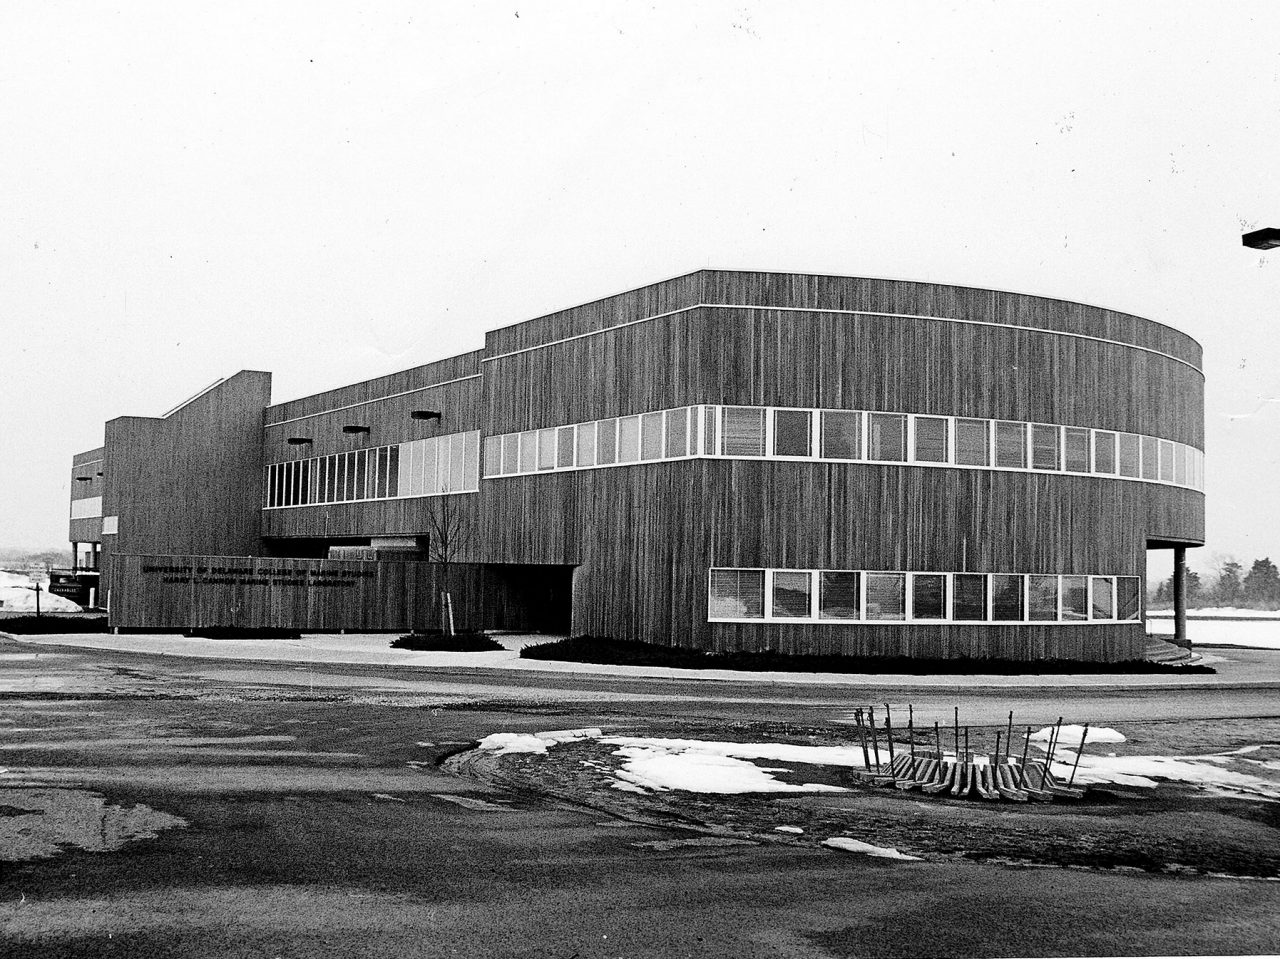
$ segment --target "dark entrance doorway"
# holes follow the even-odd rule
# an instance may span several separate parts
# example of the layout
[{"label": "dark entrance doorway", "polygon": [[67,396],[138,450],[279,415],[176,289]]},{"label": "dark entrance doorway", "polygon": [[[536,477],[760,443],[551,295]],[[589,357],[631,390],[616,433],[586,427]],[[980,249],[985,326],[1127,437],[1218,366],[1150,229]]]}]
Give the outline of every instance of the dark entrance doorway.
[{"label": "dark entrance doorway", "polygon": [[486,564],[485,628],[561,634],[569,632],[571,624],[573,566],[530,564]]}]

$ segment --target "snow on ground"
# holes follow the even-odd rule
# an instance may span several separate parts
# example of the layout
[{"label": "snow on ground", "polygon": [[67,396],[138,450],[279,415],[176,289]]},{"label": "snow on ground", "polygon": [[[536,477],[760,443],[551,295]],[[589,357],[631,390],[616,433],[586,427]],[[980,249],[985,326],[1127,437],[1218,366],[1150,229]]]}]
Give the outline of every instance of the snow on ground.
[{"label": "snow on ground", "polygon": [[[1269,619],[1280,622],[1280,610],[1261,610],[1248,608],[1228,607],[1205,607],[1201,608],[1188,609],[1188,615],[1189,619],[1206,618],[1217,618],[1221,617]],[[1148,618],[1165,619],[1172,619],[1174,613],[1172,609],[1166,610],[1148,610],[1147,614]]]},{"label": "snow on ground", "polygon": [[[689,739],[605,736],[597,728],[534,733],[496,733],[482,740],[479,748],[500,755],[522,753],[542,755],[557,744],[591,739],[615,748],[612,754],[623,761],[613,773],[612,788],[629,792],[682,790],[723,795],[762,792],[848,792],[844,787],[819,783],[788,783],[773,776],[788,769],[758,765],[752,760],[864,769],[860,746],[814,746],[780,743],[743,743]],[[1054,754],[1053,771],[1062,780],[1081,785],[1119,785],[1154,789],[1160,780],[1196,786],[1207,794],[1280,801],[1280,758],[1254,758],[1262,749],[1280,750],[1280,744],[1256,744],[1225,752],[1196,756],[1114,755],[1089,750],[1090,746],[1126,742],[1124,734],[1105,727],[1091,728],[1077,766],[1077,753],[1083,726],[1062,726],[1059,751]],[[1032,736],[1043,748],[1053,728],[1048,726]]]},{"label": "snow on ground", "polygon": [[653,741],[647,744],[622,746],[612,754],[623,758],[623,765],[615,774],[618,779],[647,790],[662,791],[677,789],[702,793],[727,794],[770,792],[846,792],[843,787],[816,783],[792,784],[779,781],[771,773],[785,770],[767,770],[747,760],[729,757],[714,751],[699,751],[695,749],[672,749]]},{"label": "snow on ground", "polygon": [[827,847],[845,851],[863,854],[874,857],[914,861],[921,861],[919,857],[900,853],[897,849],[888,847],[880,847],[854,839],[846,837],[835,837],[823,840],[822,845]]},{"label": "snow on ground", "polygon": [[774,831],[798,835],[804,833],[803,828],[789,825],[782,825],[774,827]]},{"label": "snow on ground", "polygon": [[572,742],[590,738],[598,738],[603,734],[599,728],[551,731],[530,734],[512,733],[497,733],[486,737],[479,742],[478,748],[484,751],[492,752],[499,756],[518,753],[545,754],[549,747],[564,742]]},{"label": "snow on ground", "polygon": [[[1113,729],[1102,727],[1089,727],[1086,739],[1084,729],[1081,725],[1068,724],[1060,727],[1058,745],[1068,747],[1079,747],[1083,737],[1086,745],[1124,743],[1127,739],[1124,735]],[[1056,727],[1050,726],[1041,729],[1030,736],[1032,742],[1047,743]]]},{"label": "snow on ground", "polygon": [[[1257,616],[1249,621],[1235,621],[1210,618],[1189,620],[1187,626],[1188,638],[1194,647],[1207,646],[1237,646],[1259,649],[1280,650],[1280,619]],[[1147,634],[1155,636],[1171,636],[1174,631],[1174,623],[1171,617],[1147,621]],[[1242,613],[1258,611],[1240,611]]]},{"label": "snow on ground", "polygon": [[36,593],[31,587],[38,584],[41,590],[39,598],[41,612],[81,612],[83,607],[65,598],[48,593],[48,576],[32,578],[25,574],[8,571],[0,571],[0,608],[5,611],[32,612],[36,611]]}]

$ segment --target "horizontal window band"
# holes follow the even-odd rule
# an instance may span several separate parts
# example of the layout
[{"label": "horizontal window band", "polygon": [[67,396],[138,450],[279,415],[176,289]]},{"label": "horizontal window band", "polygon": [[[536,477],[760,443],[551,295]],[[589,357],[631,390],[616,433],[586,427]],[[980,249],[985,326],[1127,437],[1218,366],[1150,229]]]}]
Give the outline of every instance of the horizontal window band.
[{"label": "horizontal window band", "polygon": [[476,489],[470,489],[437,493],[417,494],[407,496],[385,497],[372,497],[363,499],[335,501],[261,507],[264,511],[287,510],[319,507],[355,505],[376,502],[388,502],[412,499],[423,499],[472,494],[480,492]]},{"label": "horizontal window band", "polygon": [[1002,419],[876,410],[716,405],[703,404],[487,436],[483,437],[483,478],[492,479],[696,458],[930,467],[1133,480],[1203,492],[1203,451],[1188,444],[1128,431]]},{"label": "horizontal window band", "polygon": [[1075,332],[981,320],[914,314],[822,308],[713,303],[700,303],[694,305],[539,344],[483,358],[483,364],[601,334],[612,332],[639,324],[665,318],[700,309],[724,309],[750,311],[807,313],[878,317],[973,325],[1059,336],[1092,341],[1137,350],[1161,357],[1183,365],[1204,377],[1203,371],[1191,362],[1156,349],[1122,341]]},{"label": "horizontal window band", "polygon": [[1142,622],[1142,587],[1139,575],[804,569],[714,567],[708,570],[708,623],[744,623],[829,625],[1000,626],[1116,625]]}]

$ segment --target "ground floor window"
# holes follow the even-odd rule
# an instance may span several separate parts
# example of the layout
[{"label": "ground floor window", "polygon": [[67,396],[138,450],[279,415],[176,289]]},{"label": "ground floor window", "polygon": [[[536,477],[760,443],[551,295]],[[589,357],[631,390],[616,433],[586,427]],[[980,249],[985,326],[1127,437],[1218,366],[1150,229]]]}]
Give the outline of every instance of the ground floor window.
[{"label": "ground floor window", "polygon": [[709,575],[709,621],[843,622],[988,623],[1012,624],[1137,622],[1141,614],[1140,578],[1136,576],[1049,574],[716,568]]}]

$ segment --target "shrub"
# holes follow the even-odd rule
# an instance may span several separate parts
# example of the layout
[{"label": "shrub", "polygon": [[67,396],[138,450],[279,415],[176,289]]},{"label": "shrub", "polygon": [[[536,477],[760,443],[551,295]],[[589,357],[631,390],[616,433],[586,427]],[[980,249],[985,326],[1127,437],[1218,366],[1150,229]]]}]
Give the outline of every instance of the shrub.
[{"label": "shrub", "polygon": [[15,634],[104,633],[108,631],[107,618],[105,614],[83,615],[66,615],[42,614],[39,618],[32,614],[0,617],[0,631]]},{"label": "shrub", "polygon": [[438,631],[405,634],[392,641],[391,648],[415,651],[479,652],[502,650],[502,645],[481,632],[460,632],[451,636]]},{"label": "shrub", "polygon": [[579,662],[596,664],[654,666],[694,669],[719,669],[754,671],[932,675],[998,674],[1003,675],[1145,673],[1215,673],[1213,668],[1199,665],[1181,666],[1147,662],[1143,660],[1115,663],[1096,663],[1067,660],[1047,660],[1032,662],[992,659],[933,659],[902,657],[859,657],[832,655],[792,655],[775,652],[708,652],[641,642],[581,636],[522,648],[521,658]]}]

